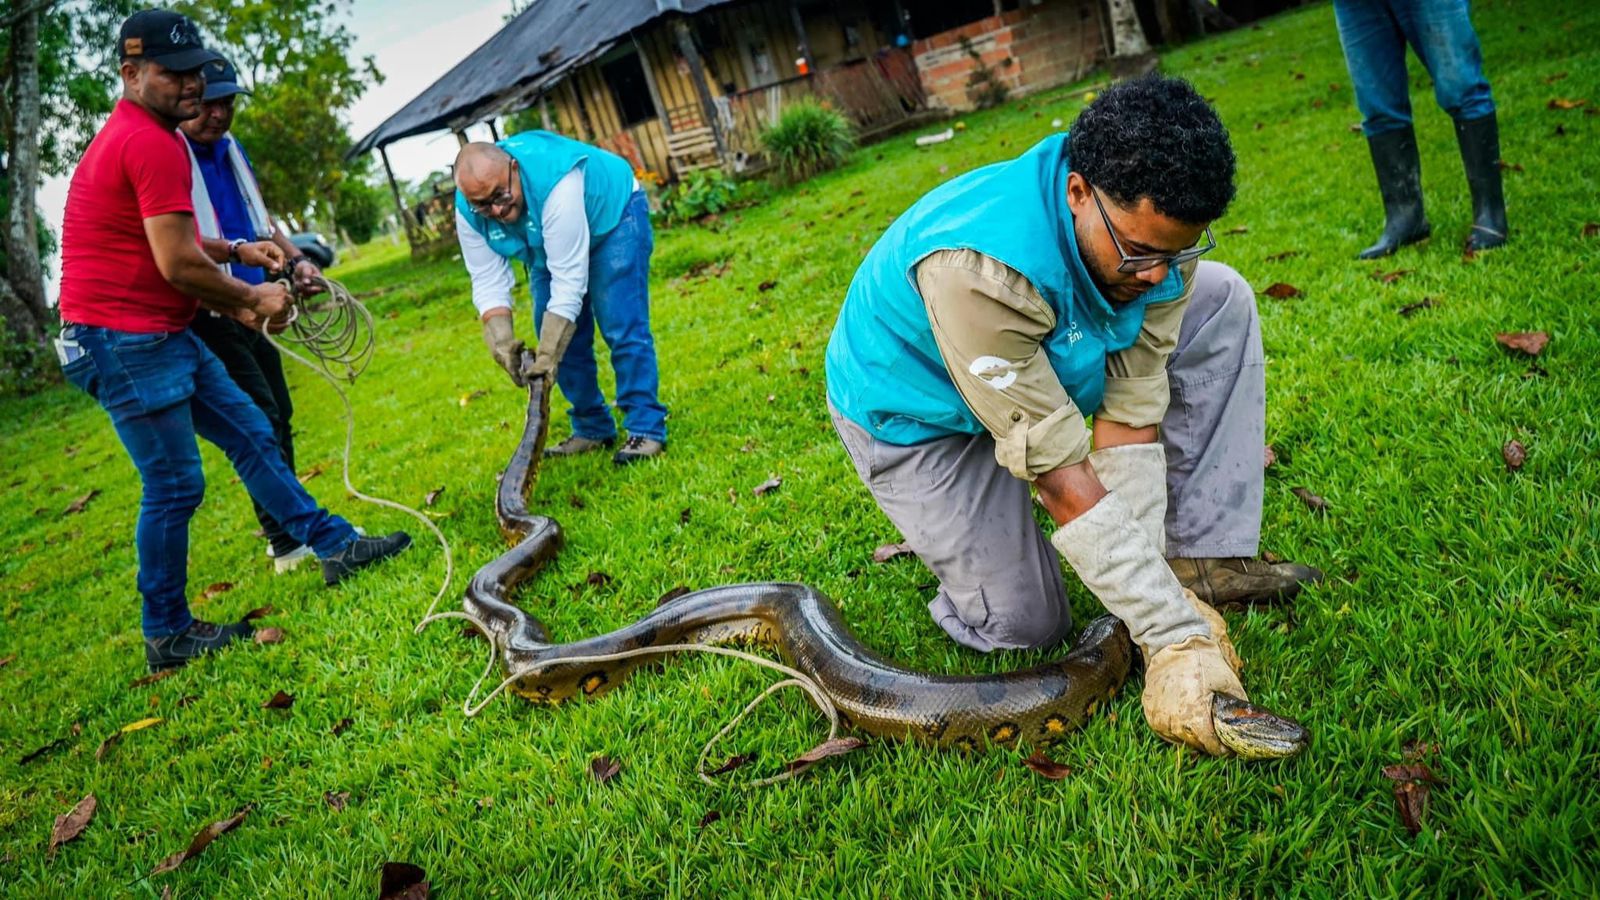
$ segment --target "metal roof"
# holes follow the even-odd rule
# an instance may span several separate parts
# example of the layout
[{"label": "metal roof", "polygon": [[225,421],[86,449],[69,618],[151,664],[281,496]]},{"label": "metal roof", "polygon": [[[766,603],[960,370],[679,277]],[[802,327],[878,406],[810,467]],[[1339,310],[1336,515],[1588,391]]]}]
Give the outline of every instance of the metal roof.
[{"label": "metal roof", "polygon": [[445,129],[457,129],[525,103],[572,70],[600,56],[635,29],[667,13],[695,13],[731,0],[536,0],[475,51],[353,146],[346,156],[351,158],[409,136]]}]

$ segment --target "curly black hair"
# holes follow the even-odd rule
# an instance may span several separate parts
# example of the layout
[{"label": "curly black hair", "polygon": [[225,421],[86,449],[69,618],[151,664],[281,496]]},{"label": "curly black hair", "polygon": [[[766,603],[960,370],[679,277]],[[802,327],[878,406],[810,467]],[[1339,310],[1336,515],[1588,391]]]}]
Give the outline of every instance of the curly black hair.
[{"label": "curly black hair", "polygon": [[1091,184],[1126,207],[1148,196],[1158,212],[1182,222],[1201,225],[1221,217],[1235,193],[1234,178],[1236,162],[1227,131],[1214,110],[1186,80],[1153,73],[1111,86],[1083,110],[1071,127],[1068,139],[1069,164]]}]

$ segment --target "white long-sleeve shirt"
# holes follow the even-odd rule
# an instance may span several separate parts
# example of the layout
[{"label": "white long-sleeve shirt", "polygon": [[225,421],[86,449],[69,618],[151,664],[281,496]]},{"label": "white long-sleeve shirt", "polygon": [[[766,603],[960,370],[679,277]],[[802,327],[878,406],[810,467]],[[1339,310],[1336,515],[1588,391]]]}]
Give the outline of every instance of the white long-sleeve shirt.
[{"label": "white long-sleeve shirt", "polygon": [[[546,262],[551,278],[549,310],[571,321],[577,320],[588,288],[590,230],[585,206],[583,169],[579,167],[571,170],[559,180],[545,201],[541,213],[542,239]],[[463,259],[472,281],[472,300],[480,316],[490,309],[511,308],[515,279],[509,259],[496,253],[457,209],[456,226]]]}]

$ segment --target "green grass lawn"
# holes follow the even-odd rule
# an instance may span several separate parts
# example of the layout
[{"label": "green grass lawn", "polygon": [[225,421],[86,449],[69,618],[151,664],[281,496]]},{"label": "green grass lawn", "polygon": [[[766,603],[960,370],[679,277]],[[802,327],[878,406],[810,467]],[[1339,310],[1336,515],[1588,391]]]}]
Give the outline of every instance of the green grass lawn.
[{"label": "green grass lawn", "polygon": [[[1142,722],[1135,686],[1053,755],[1074,774],[1046,782],[1005,751],[966,756],[879,743],[774,789],[706,788],[691,772],[699,745],[769,680],[755,668],[722,659],[684,659],[592,702],[551,710],[504,698],[470,720],[459,709],[485,654],[451,622],[411,633],[441,577],[441,554],[405,516],[345,498],[338,476],[340,408],[324,382],[294,370],[300,467],[315,495],[371,530],[411,526],[419,545],[400,561],[329,591],[309,572],[273,577],[245,497],[222,457],[207,445],[208,501],[194,519],[190,594],[230,582],[195,611],[222,620],[271,602],[286,641],[228,653],[145,688],[134,581],[137,478],[101,410],[70,388],[0,405],[6,480],[0,507],[0,894],[11,896],[374,896],[383,861],[420,864],[440,896],[982,896],[1463,894],[1593,896],[1600,888],[1600,434],[1599,236],[1583,236],[1600,203],[1600,5],[1488,0],[1474,9],[1501,115],[1513,243],[1464,262],[1470,207],[1452,132],[1418,69],[1413,90],[1434,239],[1377,264],[1352,260],[1381,226],[1379,202],[1328,5],[1172,51],[1163,63],[1216,100],[1239,152],[1240,189],[1214,253],[1258,286],[1290,282],[1304,297],[1260,302],[1268,360],[1268,436],[1280,460],[1268,473],[1263,548],[1330,573],[1294,607],[1229,615],[1254,698],[1306,721],[1317,740],[1300,760],[1259,766],[1197,758],[1161,743]],[[848,166],[717,223],[658,233],[653,299],[672,441],[665,460],[618,471],[600,455],[545,466],[534,503],[567,527],[568,549],[521,597],[560,640],[606,631],[639,617],[668,589],[757,580],[804,580],[831,594],[868,645],[915,668],[999,672],[1035,657],[982,657],[954,647],[925,615],[932,578],[912,557],[874,565],[871,550],[897,537],[854,476],[824,411],[822,350],[855,264],[888,222],[930,187],[973,167],[1019,153],[1081,107],[1059,91],[968,117],[957,140],[919,151],[908,134],[859,151]],[[442,487],[430,513],[453,541],[458,567],[451,605],[470,571],[501,552],[491,493],[521,429],[522,399],[484,353],[460,262],[413,265],[398,248],[373,247],[338,272],[379,317],[379,355],[357,387],[356,485],[414,505]],[[756,713],[726,747],[760,751],[763,772],[819,740],[822,720],[795,696]],[[1431,807],[1418,837],[1401,826],[1384,768],[1412,741],[1437,745]],[[142,877],[200,829],[250,803],[245,822],[172,874]],[[83,836],[47,859],[52,820],[92,791],[100,808]],[[1552,340],[1534,366],[1495,345],[1496,331],[1546,331]],[[151,715],[165,721],[127,735],[96,760],[102,738]],[[1528,447],[1525,468],[1508,473],[1500,447],[1514,438]],[[621,775],[601,785],[588,772],[598,754],[621,762]],[[1298,486],[1328,498],[1319,517],[1290,492]],[[291,710],[261,708],[278,689],[297,696]],[[1077,619],[1096,614],[1095,601],[1074,587]],[[750,489],[775,474],[783,486],[759,498]],[[1586,108],[1549,109],[1552,98],[1588,99]],[[99,492],[78,515],[62,511],[91,489]],[[59,738],[63,744],[24,765],[21,757]]]}]

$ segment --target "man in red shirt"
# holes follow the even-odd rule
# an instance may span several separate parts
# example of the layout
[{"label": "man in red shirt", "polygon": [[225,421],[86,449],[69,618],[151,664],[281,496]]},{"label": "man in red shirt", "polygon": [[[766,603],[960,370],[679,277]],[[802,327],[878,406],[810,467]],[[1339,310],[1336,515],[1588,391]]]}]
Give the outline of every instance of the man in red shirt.
[{"label": "man in red shirt", "polygon": [[191,167],[176,125],[199,114],[205,81],[200,67],[220,57],[203,47],[193,22],[167,10],[138,11],[122,24],[118,48],[124,96],[86,151],[70,182],[63,233],[60,312],[64,327],[57,345],[66,378],[106,409],[142,480],[144,490],[136,532],[147,664],[153,671],[178,666],[251,633],[248,622],[219,625],[192,618],[186,600],[189,519],[203,498],[204,484],[196,434],[222,448],[254,499],[322,560],[324,579],[330,586],[357,569],[402,551],[411,541],[403,531],[375,539],[359,536],[349,523],[318,506],[280,456],[271,426],[259,408],[231,381],[219,360],[188,330],[199,303],[255,327],[286,308],[290,298],[282,284],[249,285],[227,275],[219,266],[230,261],[281,269],[286,259],[273,243],[199,239],[191,196]]}]

